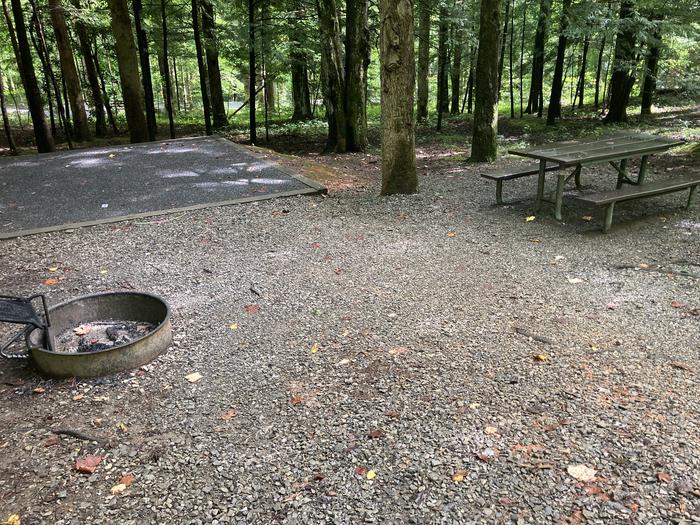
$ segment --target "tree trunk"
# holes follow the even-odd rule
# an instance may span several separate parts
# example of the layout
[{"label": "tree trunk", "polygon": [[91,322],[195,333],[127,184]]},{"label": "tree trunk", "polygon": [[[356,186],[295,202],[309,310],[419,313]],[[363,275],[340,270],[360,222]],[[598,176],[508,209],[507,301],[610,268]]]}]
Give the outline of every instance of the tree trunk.
[{"label": "tree trunk", "polygon": [[524,68],[524,55],[525,33],[527,17],[528,1],[526,0],[523,3],[523,13],[521,35],[520,48],[519,81],[519,91],[520,113],[521,119],[524,113],[523,94]]},{"label": "tree trunk", "polygon": [[510,0],[505,0],[505,11],[503,27],[503,31],[501,35],[501,45],[499,57],[498,72],[498,87],[499,99],[501,89],[504,65],[506,46],[509,30],[510,13],[511,5]]},{"label": "tree trunk", "polygon": [[512,0],[511,13],[511,27],[509,47],[509,94],[511,113],[511,118],[515,118],[514,84],[513,69],[513,48],[515,28],[514,24],[515,18],[515,0]]},{"label": "tree trunk", "polygon": [[346,0],[345,74],[345,105],[347,128],[347,151],[365,151],[367,146],[367,117],[366,113],[367,79],[367,72],[370,61],[370,52],[368,18],[369,0]]},{"label": "tree trunk", "polygon": [[[95,119],[95,135],[100,138],[106,137],[106,127],[104,103],[100,87],[99,79],[97,73],[91,50],[89,34],[85,24],[78,15],[74,21],[75,30],[84,64],[85,73],[90,87],[90,92],[93,104]],[[72,5],[78,10],[82,9],[79,0],[72,0]]]},{"label": "tree trunk", "polygon": [[321,45],[321,52],[322,70],[324,78],[324,99],[329,130],[326,151],[333,151],[340,153],[347,151],[347,127],[344,104],[345,96],[344,58],[337,9],[335,0],[317,0]]},{"label": "tree trunk", "polygon": [[111,28],[114,36],[116,53],[121,84],[121,90],[131,143],[143,142],[148,140],[148,126],[145,114],[145,107],[143,94],[139,76],[137,49],[134,43],[129,12],[126,0],[108,0],[111,19]]},{"label": "tree trunk", "polygon": [[481,6],[479,36],[479,46],[475,79],[475,102],[473,122],[473,132],[471,160],[479,162],[496,160],[497,152],[498,97],[498,83],[499,51],[501,24],[501,0],[481,0]]},{"label": "tree trunk", "polygon": [[[441,114],[449,111],[448,88],[448,20],[449,14],[446,4],[442,3],[440,7],[438,37],[438,70],[437,91],[436,110],[438,113],[438,121],[440,124],[441,118]],[[440,129],[439,123],[437,128]]]},{"label": "tree trunk", "polygon": [[142,26],[142,0],[132,0],[134,16],[134,21],[139,58],[141,70],[141,79],[143,90],[147,125],[148,139],[151,141],[155,140],[157,128],[150,62],[147,33]]},{"label": "tree trunk", "polygon": [[175,86],[175,90],[177,103],[177,109],[179,113],[181,110],[181,96],[180,92],[176,58],[177,57],[173,56],[172,61],[173,74],[173,78]]},{"label": "tree trunk", "polygon": [[604,34],[601,41],[597,62],[596,73],[595,87],[594,104],[596,111],[599,107],[600,85],[600,81],[601,77],[604,54],[606,42],[606,35]]},{"label": "tree trunk", "polygon": [[473,112],[474,78],[474,76],[476,67],[476,63],[475,59],[479,49],[476,49],[472,46],[470,53],[470,65],[466,92],[467,90],[467,113],[470,114]]},{"label": "tree trunk", "polygon": [[418,59],[417,82],[417,118],[418,122],[422,122],[426,120],[428,116],[429,80],[430,31],[431,5],[431,0],[418,0],[417,8],[419,20],[418,25]]},{"label": "tree trunk", "polygon": [[463,32],[461,28],[458,24],[455,24],[453,31],[454,38],[452,67],[451,68],[451,104],[450,113],[454,115],[460,112],[461,77],[462,64]]},{"label": "tree trunk", "polygon": [[545,45],[547,37],[547,33],[551,11],[551,4],[552,0],[540,0],[540,9],[533,50],[531,84],[528,103],[525,111],[529,114],[541,112],[541,103],[543,96],[543,84]]},{"label": "tree trunk", "polygon": [[163,74],[165,87],[164,92],[165,105],[168,116],[170,137],[172,140],[176,136],[175,131],[172,100],[172,90],[170,72],[168,58],[168,31],[166,11],[166,0],[160,0],[161,16],[162,41],[164,69]]},{"label": "tree trunk", "polygon": [[559,31],[559,37],[557,54],[547,115],[547,124],[550,125],[554,124],[556,119],[561,118],[561,97],[563,86],[564,63],[565,59],[567,43],[567,37],[566,32],[568,28],[569,21],[568,19],[571,0],[563,0]]},{"label": "tree trunk", "polygon": [[574,105],[577,95],[579,98],[578,109],[582,108],[584,104],[585,88],[585,83],[587,64],[589,47],[590,43],[589,35],[587,33],[584,40],[583,51],[582,49],[581,67],[578,80],[576,93],[574,97]]},{"label": "tree trunk", "polygon": [[218,44],[215,31],[215,21],[213,4],[211,0],[202,0],[202,34],[204,41],[211,99],[211,104],[214,128],[221,128],[227,125],[227,118],[223,93],[219,62],[219,53]]},{"label": "tree trunk", "polygon": [[415,76],[413,9],[411,0],[380,0],[380,51],[382,126],[382,195],[415,193],[418,189],[416,166],[413,111]]},{"label": "tree trunk", "polygon": [[24,89],[33,125],[38,153],[50,152],[54,150],[54,143],[46,122],[40,88],[37,82],[30,49],[20,0],[12,0],[11,3],[15,27],[15,33],[19,55],[18,60],[18,66]]},{"label": "tree trunk", "polygon": [[191,0],[191,13],[195,47],[196,52],[201,94],[205,125],[205,131],[207,135],[212,135],[211,108],[207,82],[207,75],[200,33],[199,11],[198,0]]},{"label": "tree trunk", "polygon": [[604,119],[605,123],[623,122],[627,120],[627,108],[632,88],[635,81],[634,74],[635,61],[636,29],[633,24],[634,4],[632,0],[622,0],[619,17],[619,26],[615,46],[615,55],[610,91],[610,103],[608,113]]},{"label": "tree trunk", "polygon": [[90,139],[90,129],[81,86],[71,46],[70,37],[61,0],[49,0],[50,13],[58,50],[62,75],[72,115],[74,138],[78,141],[85,141]]},{"label": "tree trunk", "polygon": [[302,1],[296,1],[296,17],[291,22],[289,40],[290,38],[290,56],[292,87],[293,112],[292,121],[297,122],[307,120],[313,117],[310,99],[310,92],[308,78],[307,59],[302,42],[304,38],[304,30],[299,20],[305,17],[305,9]]},{"label": "tree trunk", "polygon": [[249,80],[248,84],[249,102],[249,141],[254,146],[257,142],[256,104],[256,48],[255,29],[256,25],[255,10],[255,0],[248,0],[248,30],[249,40],[248,44],[249,48]]},{"label": "tree trunk", "polygon": [[112,110],[108,93],[107,92],[105,80],[101,69],[97,52],[97,46],[95,46],[95,50],[92,54],[93,60],[95,65],[95,69],[99,79],[104,105],[110,125],[111,125],[114,135],[118,135],[119,131]]},{"label": "tree trunk", "polygon": [[660,24],[657,20],[657,24],[653,34],[653,38],[648,45],[648,52],[645,66],[646,72],[644,79],[642,90],[641,115],[647,115],[651,114],[652,100],[656,90],[658,67],[658,63],[660,55],[661,45],[661,31]]},{"label": "tree trunk", "polygon": [[2,115],[3,125],[8,146],[13,155],[17,155],[17,149],[14,141],[11,127],[6,108],[4,82],[3,77],[3,73],[0,69],[0,112]]}]

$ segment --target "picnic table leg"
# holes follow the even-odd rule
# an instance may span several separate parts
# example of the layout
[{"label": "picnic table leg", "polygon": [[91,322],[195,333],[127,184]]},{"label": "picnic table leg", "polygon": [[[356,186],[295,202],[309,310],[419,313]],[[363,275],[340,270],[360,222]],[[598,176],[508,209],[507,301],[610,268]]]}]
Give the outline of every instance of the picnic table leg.
[{"label": "picnic table leg", "polygon": [[618,172],[618,177],[617,182],[616,189],[620,189],[624,182],[627,177],[627,159],[622,159],[620,162]]},{"label": "picnic table leg", "polygon": [[538,182],[536,202],[536,212],[540,210],[542,202],[544,196],[545,176],[546,160],[540,160],[539,167]]},{"label": "picnic table leg", "polygon": [[687,208],[689,208],[692,206],[696,192],[697,192],[698,187],[697,185],[690,188],[690,191],[687,204]]},{"label": "picnic table leg", "polygon": [[613,202],[608,205],[606,209],[604,225],[603,232],[606,233],[610,230],[612,223],[614,209],[615,203]]},{"label": "picnic table leg", "polygon": [[646,174],[648,161],[648,155],[643,155],[645,156],[642,156],[637,182],[638,185],[642,185],[644,182]]},{"label": "picnic table leg", "polygon": [[582,189],[581,181],[580,178],[582,166],[579,163],[576,168],[574,174],[575,185],[578,190]]},{"label": "picnic table leg", "polygon": [[503,181],[499,179],[499,180],[496,181],[496,197],[497,205],[503,205],[502,196],[502,185]]},{"label": "picnic table leg", "polygon": [[558,176],[556,193],[555,210],[555,218],[560,221],[562,220],[561,210],[562,206],[564,188],[567,177],[565,173],[559,173]]}]

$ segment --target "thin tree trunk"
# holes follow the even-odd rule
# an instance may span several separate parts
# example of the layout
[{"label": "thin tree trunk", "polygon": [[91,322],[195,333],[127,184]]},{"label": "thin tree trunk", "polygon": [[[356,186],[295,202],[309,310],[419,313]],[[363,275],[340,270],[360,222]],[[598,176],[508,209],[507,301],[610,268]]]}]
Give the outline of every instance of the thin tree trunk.
[{"label": "thin tree trunk", "polygon": [[204,42],[211,100],[211,104],[214,128],[218,129],[227,126],[227,119],[225,107],[219,62],[219,54],[218,43],[216,38],[214,10],[213,4],[211,0],[202,0],[202,34]]},{"label": "thin tree trunk", "polygon": [[2,115],[3,125],[8,146],[12,154],[15,155],[18,153],[14,140],[10,123],[6,108],[4,80],[3,79],[4,74],[2,70],[0,70],[0,112]]},{"label": "thin tree trunk", "polygon": [[478,53],[478,48],[472,46],[470,54],[470,66],[468,79],[467,84],[467,113],[470,114],[473,112],[474,78],[476,66],[476,56]]},{"label": "thin tree trunk", "polygon": [[415,75],[413,9],[411,0],[380,0],[380,67],[381,71],[382,139],[382,195],[414,193],[418,190],[416,167],[413,108],[414,99]]},{"label": "thin tree trunk", "polygon": [[499,100],[501,90],[503,73],[505,58],[506,45],[509,32],[510,13],[511,5],[510,0],[505,0],[505,11],[503,27],[503,31],[501,35],[501,46],[499,55],[498,72],[498,86]]},{"label": "thin tree trunk", "polygon": [[367,146],[367,116],[366,112],[367,80],[367,72],[370,61],[370,52],[368,18],[369,0],[346,0],[345,74],[345,105],[347,128],[347,151],[365,151]]},{"label": "thin tree trunk", "polygon": [[605,48],[606,42],[606,35],[604,34],[601,41],[598,56],[596,70],[595,90],[594,99],[594,106],[596,110],[599,108],[600,82]]},{"label": "thin tree trunk", "polygon": [[430,29],[431,7],[431,0],[418,0],[417,8],[418,14],[418,53],[417,86],[417,121],[422,122],[426,120],[428,116],[429,80]]},{"label": "thin tree trunk", "polygon": [[634,3],[630,0],[622,0],[620,9],[619,20],[620,25],[617,34],[615,48],[615,57],[610,92],[610,103],[607,115],[604,119],[605,123],[623,122],[627,120],[627,108],[632,88],[635,81],[634,75],[635,57],[636,31],[632,21],[634,14]]},{"label": "thin tree trunk", "polygon": [[441,127],[442,113],[449,111],[448,88],[448,29],[448,21],[449,13],[446,4],[442,3],[440,7],[438,37],[438,70],[437,91],[436,110],[438,113],[438,131]]},{"label": "thin tree trunk", "polygon": [[453,31],[454,39],[451,73],[451,104],[450,113],[454,115],[459,113],[460,107],[461,83],[462,63],[463,33],[460,25],[455,24]]},{"label": "thin tree trunk", "polygon": [[499,51],[501,24],[501,0],[481,0],[479,39],[479,47],[475,77],[475,101],[471,160],[479,162],[496,160],[497,149],[499,58]]},{"label": "thin tree trunk", "polygon": [[573,105],[575,105],[577,95],[579,100],[578,107],[580,109],[584,106],[585,86],[585,82],[590,39],[588,34],[586,34],[583,47],[582,53],[580,73],[579,74],[576,92],[574,96],[574,101]]},{"label": "thin tree trunk", "polygon": [[540,8],[533,50],[531,81],[528,104],[525,112],[529,114],[536,113],[541,117],[541,109],[543,97],[543,85],[545,46],[547,38],[547,33],[551,11],[551,4],[552,0],[540,0]]},{"label": "thin tree trunk", "polygon": [[148,141],[148,126],[145,114],[145,104],[139,74],[137,50],[134,41],[128,7],[125,0],[108,0],[111,17],[111,27],[114,38],[123,100],[130,139],[132,143]]},{"label": "thin tree trunk", "polygon": [[203,49],[202,45],[200,32],[199,11],[198,0],[191,0],[191,13],[195,47],[196,52],[200,86],[203,109],[204,113],[205,127],[205,131],[207,135],[212,135],[211,110],[207,81],[207,74],[205,66]]},{"label": "thin tree trunk", "polygon": [[528,1],[524,0],[523,5],[523,12],[521,36],[520,49],[519,85],[520,118],[523,118],[524,108],[523,90],[524,74],[524,56],[525,34],[527,15]]},{"label": "thin tree trunk", "polygon": [[655,29],[653,34],[653,38],[648,45],[648,52],[645,67],[646,72],[642,88],[641,115],[647,115],[651,114],[652,101],[656,90],[658,67],[658,63],[660,55],[662,37],[661,32],[660,21],[657,20]]},{"label": "thin tree trunk", "polygon": [[134,22],[141,72],[141,80],[143,89],[148,138],[151,141],[155,140],[157,128],[152,79],[148,46],[148,38],[146,32],[142,26],[142,0],[132,0],[132,4],[134,16]]},{"label": "thin tree trunk", "polygon": [[255,28],[256,24],[255,13],[255,0],[248,0],[248,26],[249,40],[248,44],[249,48],[249,133],[250,143],[253,145],[257,143],[256,105],[256,59],[255,36]]},{"label": "thin tree trunk", "polygon": [[112,128],[114,135],[118,135],[119,131],[111,106],[109,96],[107,92],[105,80],[101,69],[97,52],[97,46],[95,46],[95,52],[92,54],[96,72],[100,82],[101,90],[105,108],[110,125]]},{"label": "thin tree trunk", "polygon": [[179,113],[181,110],[181,97],[177,69],[177,65],[176,58],[177,57],[173,56],[172,61],[173,72],[174,78],[175,88],[177,103],[177,109]]},{"label": "thin tree trunk", "polygon": [[293,112],[292,121],[295,122],[307,120],[312,118],[312,110],[310,100],[310,95],[307,64],[307,58],[302,43],[304,38],[303,27],[300,20],[304,18],[306,14],[303,1],[297,0],[296,5],[295,19],[290,22],[290,56],[292,87]]},{"label": "thin tree trunk", "polygon": [[161,0],[160,4],[161,12],[161,20],[162,36],[163,40],[162,44],[163,50],[164,71],[165,91],[165,104],[169,122],[170,139],[174,139],[176,135],[174,122],[172,100],[172,91],[168,57],[168,31],[166,11],[166,0]]},{"label": "thin tree trunk", "polygon": [[[95,119],[95,135],[100,138],[106,137],[106,128],[104,102],[96,69],[91,50],[89,34],[84,22],[77,16],[74,21],[75,30],[77,35],[78,41],[84,64],[85,74],[87,78],[93,104]],[[80,10],[81,6],[79,0],[71,0],[75,9]]]},{"label": "thin tree trunk", "polygon": [[65,105],[71,108],[74,137],[77,141],[85,141],[90,139],[90,130],[79,76],[76,67],[65,17],[65,12],[61,0],[49,0],[50,13],[58,50],[63,81],[69,104]]},{"label": "thin tree trunk", "polygon": [[564,64],[567,44],[567,37],[566,32],[569,24],[568,17],[571,0],[563,0],[562,11],[559,29],[559,37],[557,54],[547,115],[547,125],[553,125],[557,119],[561,117],[561,96],[563,85]]},{"label": "thin tree trunk", "polygon": [[515,27],[514,28],[515,12],[515,0],[512,0],[511,13],[511,27],[509,47],[509,94],[511,113],[511,118],[515,118],[514,84],[513,71],[513,47]]}]

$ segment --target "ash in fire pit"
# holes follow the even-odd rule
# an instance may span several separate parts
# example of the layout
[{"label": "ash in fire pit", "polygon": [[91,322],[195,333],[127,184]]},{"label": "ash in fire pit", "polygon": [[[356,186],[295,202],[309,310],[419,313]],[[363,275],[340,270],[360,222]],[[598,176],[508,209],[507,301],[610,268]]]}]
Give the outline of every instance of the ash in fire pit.
[{"label": "ash in fire pit", "polygon": [[115,320],[104,320],[87,322],[65,330],[56,336],[55,343],[55,351],[65,353],[89,353],[124,345],[146,335],[155,329],[156,325],[151,323]]}]

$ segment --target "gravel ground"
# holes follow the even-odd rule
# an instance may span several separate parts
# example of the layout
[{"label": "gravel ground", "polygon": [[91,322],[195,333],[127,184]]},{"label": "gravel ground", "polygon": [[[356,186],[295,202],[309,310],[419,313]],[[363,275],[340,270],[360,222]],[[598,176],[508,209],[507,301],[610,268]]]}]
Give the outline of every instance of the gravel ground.
[{"label": "gravel ground", "polygon": [[[365,187],[332,192],[328,197],[298,197],[198,211],[0,242],[0,290],[19,295],[45,291],[53,303],[85,293],[119,289],[152,291],[168,299],[173,311],[174,345],[143,369],[97,380],[54,381],[40,378],[20,362],[0,361],[0,520],[18,512],[23,524],[266,523],[630,523],[659,524],[700,522],[700,315],[700,225],[697,206],[684,211],[680,194],[618,206],[613,232],[600,234],[600,213],[566,205],[563,225],[551,218],[550,209],[529,223],[535,180],[519,180],[505,186],[506,199],[518,194],[529,197],[504,207],[493,206],[495,187],[449,156],[421,159],[421,194],[378,199],[376,157],[344,156],[320,159],[331,166],[352,166],[366,178]],[[657,160],[655,178],[669,176],[674,169],[698,170],[697,160],[669,155]],[[74,470],[75,459],[90,454],[105,457],[91,476]],[[593,187],[608,187],[613,175],[594,172],[583,177]],[[101,442],[51,433],[61,428],[89,435]],[[203,377],[192,384],[184,377],[197,371]]]}]

